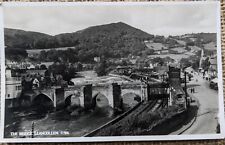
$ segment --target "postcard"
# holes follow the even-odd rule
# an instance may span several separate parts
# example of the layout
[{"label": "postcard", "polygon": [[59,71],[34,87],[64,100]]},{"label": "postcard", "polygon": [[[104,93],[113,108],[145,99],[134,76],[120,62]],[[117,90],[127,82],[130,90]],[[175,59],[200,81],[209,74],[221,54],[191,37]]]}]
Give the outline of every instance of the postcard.
[{"label": "postcard", "polygon": [[121,141],[181,140],[202,139],[218,139],[224,137],[224,113],[221,44],[220,13],[220,2],[216,1],[212,2],[92,2],[58,3],[45,2],[37,3],[21,3],[17,2],[3,3],[0,7],[1,75],[1,142],[88,142]]}]

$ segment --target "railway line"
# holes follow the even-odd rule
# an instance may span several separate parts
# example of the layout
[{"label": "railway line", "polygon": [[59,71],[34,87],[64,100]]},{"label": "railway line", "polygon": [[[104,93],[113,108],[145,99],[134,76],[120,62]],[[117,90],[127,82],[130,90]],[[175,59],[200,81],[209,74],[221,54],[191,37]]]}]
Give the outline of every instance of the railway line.
[{"label": "railway line", "polygon": [[97,134],[103,130],[108,130],[108,128],[113,128],[117,129],[123,126],[132,122],[134,118],[140,118],[138,117],[142,115],[142,113],[148,113],[156,111],[157,109],[161,109],[162,105],[164,102],[163,100],[159,101],[160,100],[151,100],[153,101],[145,102],[141,102],[141,104],[139,105],[133,110],[126,114],[126,113],[117,119],[113,121],[114,122],[109,125],[104,125],[96,130],[90,133],[91,134],[86,134],[85,136],[92,136],[99,135]]},{"label": "railway line", "polygon": [[144,104],[135,110],[133,114],[131,112],[131,115],[136,116],[140,115],[144,112],[149,112],[147,113],[152,112],[158,110],[164,107],[163,106],[165,103],[166,105],[166,100],[152,100],[148,102],[143,102],[146,104]]}]

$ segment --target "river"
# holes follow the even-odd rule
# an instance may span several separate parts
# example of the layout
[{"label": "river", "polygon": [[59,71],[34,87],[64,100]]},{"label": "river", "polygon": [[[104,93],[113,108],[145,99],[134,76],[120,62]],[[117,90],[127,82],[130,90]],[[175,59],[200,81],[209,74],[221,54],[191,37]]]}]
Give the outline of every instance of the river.
[{"label": "river", "polygon": [[82,136],[91,131],[99,127],[109,121],[116,117],[112,115],[112,108],[108,107],[107,107],[103,109],[98,109],[98,108],[93,111],[85,112],[82,113],[77,116],[71,116],[70,113],[65,110],[56,111],[56,112],[38,114],[38,113],[31,110],[16,111],[8,112],[13,114],[13,117],[11,117],[10,124],[6,125],[5,132],[5,137],[32,137],[29,135],[22,135],[12,136],[11,133],[14,132],[20,133],[23,132],[31,132],[32,128],[32,124],[33,124],[34,132],[64,132],[64,134],[61,133],[52,135],[40,135],[38,134],[33,137],[77,137]]}]

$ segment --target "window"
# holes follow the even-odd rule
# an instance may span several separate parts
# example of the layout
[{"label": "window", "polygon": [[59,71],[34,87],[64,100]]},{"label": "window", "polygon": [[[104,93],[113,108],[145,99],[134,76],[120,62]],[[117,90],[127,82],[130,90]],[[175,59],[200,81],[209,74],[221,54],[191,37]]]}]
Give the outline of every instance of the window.
[{"label": "window", "polygon": [[16,90],[21,90],[21,86],[16,86]]},{"label": "window", "polygon": [[8,99],[10,96],[10,94],[8,94]]}]

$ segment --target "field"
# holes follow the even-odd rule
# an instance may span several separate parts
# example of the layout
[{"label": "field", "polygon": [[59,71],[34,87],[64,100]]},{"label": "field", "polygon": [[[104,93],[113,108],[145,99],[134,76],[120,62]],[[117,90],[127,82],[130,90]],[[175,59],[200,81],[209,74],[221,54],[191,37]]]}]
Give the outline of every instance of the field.
[{"label": "field", "polygon": [[177,62],[178,62],[183,58],[187,58],[191,55],[189,54],[185,54],[187,53],[183,54],[164,54],[156,55],[152,55],[148,56],[151,58],[155,58],[157,57],[164,58],[169,57],[173,59]]},{"label": "field", "polygon": [[176,51],[179,53],[183,53],[186,52],[185,47],[178,47],[170,49]]},{"label": "field", "polygon": [[207,50],[217,50],[216,45],[214,42],[209,42],[211,43],[204,44],[204,48]]},{"label": "field", "polygon": [[159,50],[166,49],[168,48],[161,43],[156,43],[146,42],[145,45],[150,49],[152,49],[156,51]]}]

